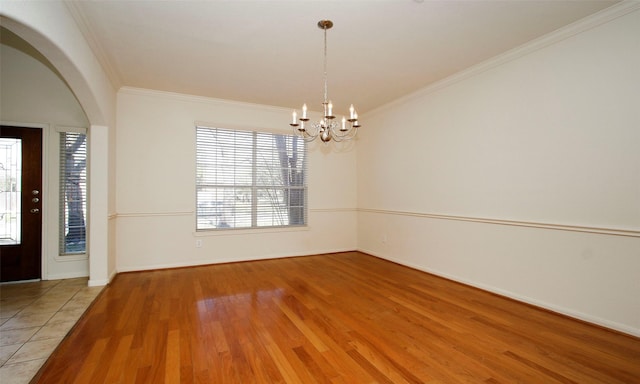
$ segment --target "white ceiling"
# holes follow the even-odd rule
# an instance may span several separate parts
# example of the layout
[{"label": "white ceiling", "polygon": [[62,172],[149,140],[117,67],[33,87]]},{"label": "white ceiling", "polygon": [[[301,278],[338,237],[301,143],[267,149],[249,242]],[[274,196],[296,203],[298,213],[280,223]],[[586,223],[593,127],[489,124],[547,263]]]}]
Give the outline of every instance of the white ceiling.
[{"label": "white ceiling", "polygon": [[615,4],[616,0],[573,0],[431,1],[427,0],[349,1],[274,1],[75,1],[67,3],[116,86],[130,86],[299,109],[303,101],[313,110],[320,110],[322,99],[323,31],[316,26],[320,19],[331,19],[335,26],[328,31],[328,65],[329,95],[338,113],[344,114],[351,102],[363,113]]}]

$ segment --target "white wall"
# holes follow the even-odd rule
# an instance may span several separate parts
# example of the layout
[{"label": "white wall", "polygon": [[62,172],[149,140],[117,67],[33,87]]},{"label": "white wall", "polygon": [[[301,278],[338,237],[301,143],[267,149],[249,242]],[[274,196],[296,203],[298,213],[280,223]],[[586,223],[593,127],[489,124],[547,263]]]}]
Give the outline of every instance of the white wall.
[{"label": "white wall", "polygon": [[[304,229],[250,230],[195,232],[195,122],[203,122],[218,127],[268,130],[273,132],[290,133],[290,111],[278,108],[138,89],[124,88],[118,93],[117,118],[117,265],[119,271],[135,270],[311,254],[349,250],[356,249],[356,197],[355,152],[353,148],[338,153],[333,146],[312,145],[309,150],[309,227]],[[204,243],[201,248],[195,248],[196,238]]]},{"label": "white wall", "polygon": [[[92,231],[91,278],[95,285],[106,282],[115,269],[130,270],[335,251],[355,248],[553,309],[631,333],[640,335],[640,282],[639,203],[640,181],[638,92],[640,19],[637,11],[498,66],[485,68],[446,86],[432,88],[367,115],[359,135],[356,179],[356,151],[329,154],[322,146],[311,151],[310,225],[307,230],[222,234],[194,234],[195,170],[194,121],[277,130],[289,119],[289,112],[272,108],[129,89],[118,93],[117,138],[113,125],[115,118],[114,91],[64,5],[58,2],[0,2],[3,24],[39,49],[55,65],[79,99],[97,136],[92,167],[101,171],[93,174]],[[195,248],[195,239],[203,240],[203,248]]]},{"label": "white wall", "polygon": [[636,10],[606,23],[594,16],[588,27],[576,35],[566,34],[547,45],[498,58],[436,86],[421,91],[366,115],[358,146],[358,248],[363,251],[640,336],[640,112],[640,11]]},{"label": "white wall", "polygon": [[43,257],[42,274],[45,279],[55,279],[86,276],[90,273],[87,255],[72,255],[60,256],[58,250],[59,222],[59,148],[60,138],[58,130],[73,127],[87,128],[89,123],[81,107],[73,94],[61,78],[53,72],[48,61],[32,47],[9,31],[3,30],[0,48],[0,105],[0,118],[3,123],[42,128],[43,132],[43,234]]}]

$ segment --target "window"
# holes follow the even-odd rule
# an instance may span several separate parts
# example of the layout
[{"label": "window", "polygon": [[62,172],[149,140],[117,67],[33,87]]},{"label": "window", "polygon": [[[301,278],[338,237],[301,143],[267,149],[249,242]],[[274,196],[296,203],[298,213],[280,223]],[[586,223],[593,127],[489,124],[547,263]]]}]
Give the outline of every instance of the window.
[{"label": "window", "polygon": [[86,171],[87,155],[86,134],[73,132],[60,132],[60,139],[60,227],[59,250],[61,255],[80,254],[86,253],[86,211],[87,183]]},{"label": "window", "polygon": [[197,230],[216,229],[303,226],[307,223],[306,206],[307,196],[306,173],[306,142],[296,136],[205,127],[197,126],[196,130],[197,164],[196,187],[197,193],[196,202]]},{"label": "window", "polygon": [[20,245],[22,240],[21,235],[22,210],[21,208],[22,182],[22,141],[18,138],[0,138],[0,245]]}]

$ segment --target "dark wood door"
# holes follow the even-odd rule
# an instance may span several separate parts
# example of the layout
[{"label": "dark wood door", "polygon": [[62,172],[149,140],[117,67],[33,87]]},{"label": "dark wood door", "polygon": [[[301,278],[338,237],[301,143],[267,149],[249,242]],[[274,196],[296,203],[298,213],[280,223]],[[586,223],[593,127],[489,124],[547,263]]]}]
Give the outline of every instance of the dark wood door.
[{"label": "dark wood door", "polygon": [[35,128],[0,126],[0,282],[37,279],[41,279],[42,223],[42,130]]}]

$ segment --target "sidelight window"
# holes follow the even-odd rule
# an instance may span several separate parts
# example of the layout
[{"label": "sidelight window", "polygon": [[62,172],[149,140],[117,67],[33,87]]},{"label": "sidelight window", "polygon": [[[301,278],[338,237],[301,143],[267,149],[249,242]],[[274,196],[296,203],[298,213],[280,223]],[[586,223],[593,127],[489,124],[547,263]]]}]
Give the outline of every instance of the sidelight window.
[{"label": "sidelight window", "polygon": [[61,255],[80,254],[86,253],[87,203],[87,141],[85,133],[71,132],[60,132],[60,139],[60,227],[59,250]]},{"label": "sidelight window", "polygon": [[21,205],[21,186],[22,188],[21,175],[22,143],[20,139],[14,138],[0,138],[0,245],[16,245],[21,243],[21,216],[22,212]]}]

